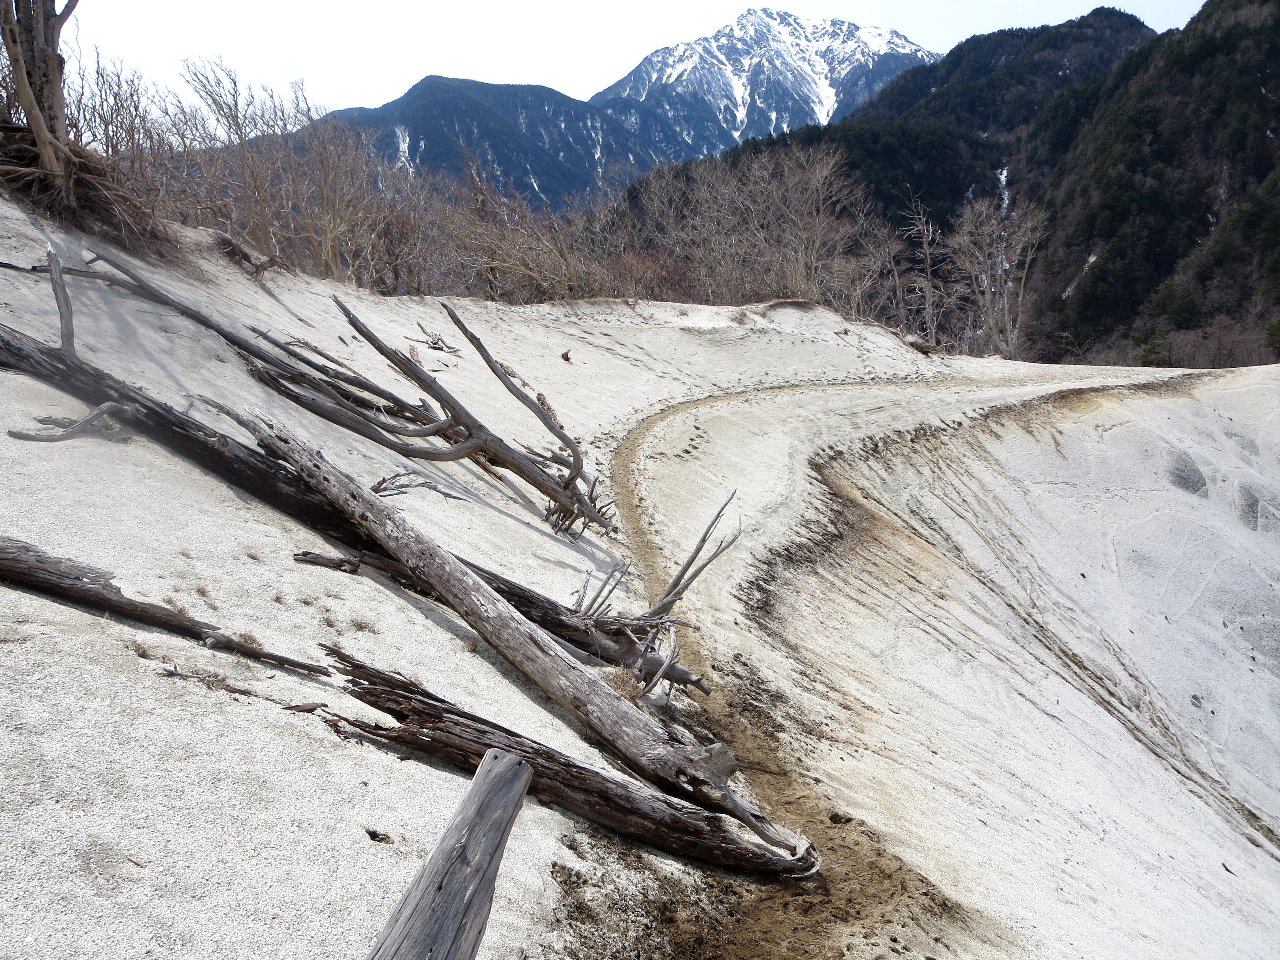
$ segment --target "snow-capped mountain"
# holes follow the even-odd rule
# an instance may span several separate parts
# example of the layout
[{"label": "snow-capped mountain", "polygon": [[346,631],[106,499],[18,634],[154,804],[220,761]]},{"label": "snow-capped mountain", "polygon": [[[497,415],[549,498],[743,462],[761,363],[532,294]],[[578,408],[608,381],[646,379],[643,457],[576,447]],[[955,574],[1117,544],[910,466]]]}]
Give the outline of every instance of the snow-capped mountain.
[{"label": "snow-capped mountain", "polygon": [[338,117],[365,129],[387,158],[421,169],[461,173],[474,157],[533,199],[554,205],[612,179],[643,174],[657,167],[719,152],[748,139],[842,118],[904,70],[939,59],[894,31],[837,21],[811,21],[768,9],[750,10],[712,36],[655,51],[626,76],[584,103],[544,87],[427,77],[400,98],[378,108],[341,111]]},{"label": "snow-capped mountain", "polygon": [[766,8],[749,10],[711,36],[654,51],[622,79],[594,96],[591,101],[630,125],[639,116],[641,105],[663,116],[678,129],[694,155],[713,152],[754,137],[782,133],[809,124],[826,124],[853,111],[896,75],[912,67],[935,62],[939,58],[895,31],[836,20],[806,20],[787,13]]}]

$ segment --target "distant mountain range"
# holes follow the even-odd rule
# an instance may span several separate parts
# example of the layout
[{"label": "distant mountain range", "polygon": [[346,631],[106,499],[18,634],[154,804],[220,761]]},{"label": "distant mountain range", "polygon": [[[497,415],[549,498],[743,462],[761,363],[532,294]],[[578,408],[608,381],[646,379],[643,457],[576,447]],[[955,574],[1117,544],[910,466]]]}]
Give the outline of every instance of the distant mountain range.
[{"label": "distant mountain range", "polygon": [[380,153],[412,168],[461,174],[471,157],[530,196],[558,206],[568,197],[666,165],[720,152],[745,140],[845,117],[901,72],[939,58],[895,31],[832,20],[812,21],[769,9],[751,9],[713,35],[655,51],[621,79],[584,103],[540,86],[492,84],[433,76],[426,77],[398,99],[375,109],[357,108],[332,114],[367,130]]}]

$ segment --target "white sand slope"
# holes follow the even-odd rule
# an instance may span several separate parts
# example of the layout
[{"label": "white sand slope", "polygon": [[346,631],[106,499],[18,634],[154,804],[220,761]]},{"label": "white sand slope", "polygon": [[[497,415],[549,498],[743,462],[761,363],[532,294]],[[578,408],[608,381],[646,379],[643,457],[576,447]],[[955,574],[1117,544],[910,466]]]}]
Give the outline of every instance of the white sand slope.
[{"label": "white sand slope", "polygon": [[[1054,367],[918,356],[889,334],[805,305],[717,308],[602,302],[515,308],[465,301],[457,306],[495,354],[546,394],[623,506],[625,538],[557,539],[540,520],[541,504],[466,464],[414,468],[464,501],[417,489],[395,501],[442,544],[565,601],[590,571],[636,555],[652,578],[687,549],[731,487],[745,537],[689,599],[701,653],[714,664],[747,663],[771,694],[777,758],[809,773],[812,808],[844,810],[958,909],[918,920],[896,943],[921,956],[943,935],[957,956],[1267,957],[1279,938],[1280,670],[1280,375],[1273,367],[1185,381],[1175,372]],[[334,735],[319,719],[281,706],[320,700],[350,714],[372,716],[339,690],[0,586],[0,957],[360,957],[467,786],[463,776]],[[0,532],[114,571],[126,593],[174,605],[292,655],[315,660],[324,641],[411,676],[461,705],[591,762],[604,762],[570,721],[445,614],[382,582],[294,564],[295,550],[332,550],[316,535],[147,440],[92,437],[39,446],[4,436],[44,415],[76,416],[85,405],[26,377],[0,370]],[[284,403],[256,382],[220,340],[176,314],[91,281],[71,280],[80,352],[95,363],[235,435],[243,435],[196,397],[279,415],[368,483],[411,465]],[[383,299],[284,274],[250,281],[195,233],[184,241],[186,264],[142,266],[159,284],[225,322],[307,339],[395,389],[407,389],[347,328],[328,299],[335,291],[393,342],[431,331],[460,340],[435,302]],[[574,821],[529,801],[511,838],[483,956],[571,955],[554,863],[580,864]],[[417,347],[445,384],[511,440],[546,444],[537,427],[470,354],[448,357]],[[0,261],[37,264],[50,241],[70,265],[82,260],[82,242],[0,203]],[[0,270],[0,321],[52,341],[58,319],[44,278]],[[834,883],[824,926],[795,956],[877,956],[892,946],[882,920],[831,920]],[[649,858],[619,863],[610,882],[628,884],[649,869],[697,889],[697,871]],[[724,934],[723,956],[775,956],[773,945]],[[712,717],[743,698],[743,680],[720,675]],[[667,956],[660,925],[637,955]],[[636,578],[624,603],[640,604],[645,586]]]}]

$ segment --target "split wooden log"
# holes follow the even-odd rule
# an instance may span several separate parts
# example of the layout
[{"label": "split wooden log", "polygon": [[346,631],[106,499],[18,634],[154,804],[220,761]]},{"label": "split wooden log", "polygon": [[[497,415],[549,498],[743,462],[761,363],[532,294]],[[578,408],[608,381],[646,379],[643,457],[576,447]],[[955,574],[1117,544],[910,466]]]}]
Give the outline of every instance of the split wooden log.
[{"label": "split wooden log", "polygon": [[375,668],[336,648],[324,646],[325,651],[338,663],[337,670],[352,679],[347,691],[357,699],[393,717],[401,725],[390,728],[339,716],[343,722],[367,735],[408,748],[470,772],[487,750],[495,747],[525,759],[535,770],[530,793],[539,799],[631,839],[675,855],[719,867],[771,875],[800,875],[816,870],[817,857],[807,845],[792,855],[759,842],[728,820],[613,771],[600,770],[485,719],[465,711],[398,674]]},{"label": "split wooden log", "polygon": [[490,913],[500,863],[511,830],[520,811],[532,773],[530,765],[519,757],[494,748],[486,753],[465,796],[436,847],[409,885],[369,954],[369,960],[472,960],[478,951]]},{"label": "split wooden log", "polygon": [[61,263],[51,245],[47,250],[47,254],[50,278],[60,319],[61,337],[61,349],[70,356],[75,358],[73,314],[72,304],[65,285]]},{"label": "split wooden log", "polygon": [[267,651],[228,634],[218,627],[167,607],[127,597],[115,584],[113,574],[77,561],[52,555],[29,543],[0,535],[0,579],[58,599],[68,600],[100,612],[122,615],[134,621],[198,640],[207,648],[227,650],[248,658],[267,662],[318,675],[330,675],[327,667]]},{"label": "split wooden log", "polygon": [[259,413],[249,422],[262,449],[292,466],[314,490],[322,494],[411,572],[415,580],[428,585],[474,630],[525,677],[575,717],[634,772],[672,794],[740,820],[767,843],[800,857],[809,846],[808,841],[776,824],[749,801],[737,795],[727,781],[736,770],[736,762],[723,743],[702,750],[680,742],[648,714],[624,698],[598,676],[581,668],[547,633],[521,615],[478,576],[405,519],[403,515],[327,460],[324,455],[267,415]]}]

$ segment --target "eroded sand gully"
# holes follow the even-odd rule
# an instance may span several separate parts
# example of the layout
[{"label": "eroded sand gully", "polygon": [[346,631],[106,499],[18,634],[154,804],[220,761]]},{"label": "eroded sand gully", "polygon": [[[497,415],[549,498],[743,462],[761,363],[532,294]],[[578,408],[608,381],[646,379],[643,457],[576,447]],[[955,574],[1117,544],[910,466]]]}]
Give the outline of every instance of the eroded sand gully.
[{"label": "eroded sand gully", "polygon": [[[707,400],[656,416],[623,442],[615,475],[629,539],[651,584],[660,584],[673,562],[658,545],[683,542],[722,491],[737,485],[746,534],[738,555],[710,578],[694,601],[705,630],[695,641],[722,685],[707,707],[769,808],[811,837],[824,856],[824,884],[737,889],[741,915],[721,932],[722,956],[1204,956],[1231,945],[1242,956],[1265,956],[1276,939],[1280,876],[1274,855],[1280,779],[1274,637],[1280,629],[1280,470],[1273,440],[1280,403],[1280,377],[1263,371],[1133,390],[1111,383],[1003,383],[997,400],[991,381],[942,385],[933,401],[903,406],[890,387],[844,387]],[[821,418],[826,425],[808,448],[793,432],[754,427]],[[678,448],[687,454],[674,464],[660,452]]]}]

